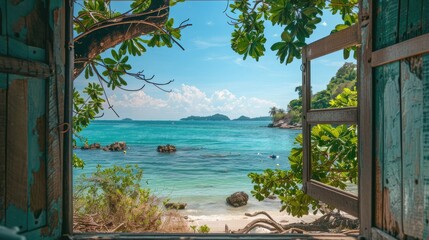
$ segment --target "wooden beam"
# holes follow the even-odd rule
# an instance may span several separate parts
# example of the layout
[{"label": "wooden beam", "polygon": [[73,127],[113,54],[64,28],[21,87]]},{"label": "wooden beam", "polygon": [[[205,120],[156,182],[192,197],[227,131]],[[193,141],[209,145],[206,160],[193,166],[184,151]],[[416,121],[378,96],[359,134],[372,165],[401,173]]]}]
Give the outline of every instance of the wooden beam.
[{"label": "wooden beam", "polygon": [[326,37],[312,43],[306,46],[304,54],[307,56],[307,60],[309,61],[314,59],[334,52],[340,50],[353,46],[358,45],[359,43],[359,32],[358,23],[348,28],[337,32],[330,35]]},{"label": "wooden beam", "polygon": [[429,33],[422,35],[403,42],[378,50],[372,53],[371,62],[371,66],[375,67],[383,65],[403,59],[414,56],[426,53],[429,53]]},{"label": "wooden beam", "polygon": [[359,171],[358,184],[359,208],[360,231],[360,235],[366,239],[371,239],[371,228],[373,225],[373,187],[374,183],[373,160],[373,97],[373,80],[372,76],[373,72],[369,61],[372,51],[372,28],[373,30],[372,0],[363,0],[359,2],[359,19],[361,43],[358,56],[357,82],[358,96],[358,167]]},{"label": "wooden beam", "polygon": [[312,180],[307,183],[307,194],[317,199],[338,209],[346,212],[354,216],[359,217],[359,203],[358,196],[352,194],[322,183],[317,181]]},{"label": "wooden beam", "polygon": [[329,124],[333,124],[350,123],[355,124],[359,121],[358,120],[357,108],[337,108],[333,109],[328,109],[312,110],[307,112],[307,114],[306,118],[308,124],[322,124],[324,123]]},{"label": "wooden beam", "polygon": [[29,77],[42,78],[46,78],[51,76],[52,72],[50,68],[47,64],[41,62],[22,59],[12,57],[8,56],[0,56],[0,72],[5,73],[15,74]]}]

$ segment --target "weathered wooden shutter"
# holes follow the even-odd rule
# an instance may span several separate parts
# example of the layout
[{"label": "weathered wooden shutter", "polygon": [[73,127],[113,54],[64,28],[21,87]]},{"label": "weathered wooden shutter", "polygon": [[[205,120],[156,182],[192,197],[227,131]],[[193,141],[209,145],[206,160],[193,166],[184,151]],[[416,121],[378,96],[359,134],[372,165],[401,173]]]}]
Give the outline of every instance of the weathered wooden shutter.
[{"label": "weathered wooden shutter", "polygon": [[359,204],[357,196],[330,186],[312,179],[312,168],[311,164],[312,160],[311,136],[311,127],[320,124],[357,124],[358,120],[357,107],[326,109],[311,109],[311,61],[317,58],[342,49],[353,46],[358,45],[359,39],[359,32],[358,25],[354,25],[346,29],[335,33],[329,36],[312,43],[304,47],[302,51],[303,61],[302,69],[303,73],[302,89],[303,93],[303,186],[304,192],[316,199],[320,200],[328,204],[355,216],[358,216],[359,208]]},{"label": "weathered wooden shutter", "polygon": [[65,44],[64,29],[65,13],[64,1],[32,0],[0,0],[0,7],[0,148],[0,224],[9,227],[19,226],[21,233],[25,235],[30,239],[45,237],[57,237],[61,234],[62,212],[62,134],[64,114]]}]

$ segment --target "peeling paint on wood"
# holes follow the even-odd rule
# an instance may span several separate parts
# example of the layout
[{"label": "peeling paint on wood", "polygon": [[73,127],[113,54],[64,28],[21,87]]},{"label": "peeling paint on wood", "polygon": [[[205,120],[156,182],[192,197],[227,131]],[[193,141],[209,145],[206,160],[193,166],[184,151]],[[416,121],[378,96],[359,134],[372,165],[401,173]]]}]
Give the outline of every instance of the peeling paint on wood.
[{"label": "peeling paint on wood", "polygon": [[46,143],[46,129],[45,125],[46,117],[46,81],[41,79],[39,80],[29,80],[28,85],[28,114],[29,120],[27,137],[28,135],[28,172],[29,198],[28,204],[29,208],[28,217],[28,230],[31,230],[46,224],[46,207],[47,203],[46,186]]},{"label": "peeling paint on wood", "polygon": [[384,174],[384,179],[383,181],[385,192],[387,191],[388,200],[386,197],[386,193],[384,193],[384,204],[387,204],[384,209],[390,211],[388,212],[384,211],[384,215],[383,217],[386,224],[382,228],[395,236],[402,233],[402,181],[401,168],[402,164],[401,159],[401,125],[400,102],[399,62],[386,65],[384,76],[386,78],[386,82],[383,93],[384,124],[385,128],[383,139],[384,143],[383,149],[384,163],[383,168]]},{"label": "peeling paint on wood", "polygon": [[[0,225],[5,225],[6,193],[6,138],[6,124],[7,104],[6,106],[7,100],[6,89],[0,88]],[[7,79],[1,79],[2,75],[0,73],[0,82]]]},{"label": "peeling paint on wood", "polygon": [[374,115],[375,115],[374,140],[375,168],[376,172],[374,185],[375,193],[375,211],[374,215],[375,222],[375,226],[381,229],[383,228],[383,186],[384,176],[383,174],[384,162],[384,111],[383,94],[382,94],[385,84],[384,71],[384,67],[378,67],[374,69],[374,92],[375,90],[374,99],[375,110]]},{"label": "peeling paint on wood", "polygon": [[[429,166],[429,54],[424,56],[423,57],[423,66],[424,66],[422,75],[423,89],[423,109],[422,116],[423,114],[422,133],[422,167],[425,171],[422,171],[422,175],[424,188],[424,211],[423,222],[424,226],[423,235],[423,239],[429,239],[429,170],[428,172]],[[429,3],[429,1],[425,2]]]},{"label": "peeling paint on wood", "polygon": [[422,120],[423,104],[423,86],[421,77],[422,57],[418,56],[413,58],[401,61],[401,96],[402,132],[403,186],[403,207],[404,205],[403,217],[404,233],[409,237],[422,238],[423,227],[424,199],[422,172],[423,171],[421,158],[422,150],[422,130],[423,124]]},{"label": "peeling paint on wood", "polygon": [[27,173],[28,162],[27,161],[27,145],[27,124],[28,120],[27,109],[27,80],[10,80],[8,91],[7,126],[7,137],[6,162],[7,166],[6,179],[6,227],[19,226],[21,231],[27,230],[27,194],[28,190]]}]

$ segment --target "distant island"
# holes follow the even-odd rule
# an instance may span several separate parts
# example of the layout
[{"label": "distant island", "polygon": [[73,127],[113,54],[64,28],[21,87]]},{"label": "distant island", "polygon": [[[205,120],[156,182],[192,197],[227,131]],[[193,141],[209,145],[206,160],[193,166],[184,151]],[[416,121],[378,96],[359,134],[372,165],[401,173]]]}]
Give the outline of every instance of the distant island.
[{"label": "distant island", "polygon": [[128,118],[125,118],[121,120],[125,121],[132,121],[134,119]]},{"label": "distant island", "polygon": [[[207,116],[190,116],[185,118],[179,119],[182,121],[231,121],[231,120],[228,116],[221,114],[213,114],[215,115]],[[271,119],[271,117],[260,117],[252,118],[245,116],[240,116],[239,118],[235,119],[232,120],[235,121],[270,121]]]},{"label": "distant island", "polygon": [[220,114],[215,114],[211,116],[190,116],[185,118],[179,119],[182,121],[217,121],[230,121],[230,119],[228,116]]},{"label": "distant island", "polygon": [[267,116],[258,117],[252,118],[245,116],[240,116],[239,118],[232,120],[235,121],[271,121],[271,117]]}]

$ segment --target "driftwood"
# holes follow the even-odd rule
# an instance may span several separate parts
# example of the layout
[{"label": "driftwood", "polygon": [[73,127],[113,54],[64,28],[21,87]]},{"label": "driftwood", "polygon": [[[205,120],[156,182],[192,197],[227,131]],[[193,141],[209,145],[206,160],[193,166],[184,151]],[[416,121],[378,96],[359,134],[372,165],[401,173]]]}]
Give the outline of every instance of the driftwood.
[{"label": "driftwood", "polygon": [[359,228],[359,220],[346,217],[337,212],[332,212],[325,215],[321,217],[310,223],[299,223],[281,224],[275,221],[268,213],[263,211],[259,212],[256,212],[252,214],[248,213],[244,214],[247,216],[254,217],[258,215],[264,215],[269,219],[263,218],[259,218],[254,220],[248,224],[242,229],[235,231],[231,231],[227,225],[225,225],[225,233],[236,233],[245,234],[251,231],[256,228],[263,228],[268,230],[272,233],[288,234],[291,233],[300,233],[302,234],[310,232],[331,232],[349,234],[354,234],[359,233],[357,229]]}]

